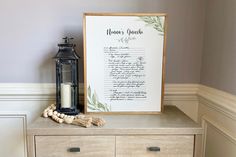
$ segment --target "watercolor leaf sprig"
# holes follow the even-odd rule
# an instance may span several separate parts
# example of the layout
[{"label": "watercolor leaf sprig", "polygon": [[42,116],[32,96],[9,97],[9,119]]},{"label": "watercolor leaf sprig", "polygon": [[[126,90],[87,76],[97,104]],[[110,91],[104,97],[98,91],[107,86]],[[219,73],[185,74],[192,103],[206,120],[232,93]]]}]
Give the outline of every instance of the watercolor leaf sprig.
[{"label": "watercolor leaf sprig", "polygon": [[89,85],[87,93],[88,95],[87,94],[88,109],[92,111],[107,112],[111,111],[111,107],[105,103],[100,102],[97,95],[95,89],[93,93],[92,94],[91,89]]},{"label": "watercolor leaf sprig", "polygon": [[146,23],[146,26],[150,26],[152,27],[160,33],[160,35],[164,35],[164,24],[159,16],[140,16],[139,18],[144,22]]}]

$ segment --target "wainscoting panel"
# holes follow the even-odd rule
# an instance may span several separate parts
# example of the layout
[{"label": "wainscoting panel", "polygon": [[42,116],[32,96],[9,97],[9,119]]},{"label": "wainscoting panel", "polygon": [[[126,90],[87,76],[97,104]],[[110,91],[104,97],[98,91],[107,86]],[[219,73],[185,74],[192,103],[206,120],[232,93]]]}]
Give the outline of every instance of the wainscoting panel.
[{"label": "wainscoting panel", "polygon": [[27,153],[26,140],[26,115],[24,114],[4,114],[0,113],[0,125],[1,123],[0,132],[0,156],[5,157],[26,157]]},{"label": "wainscoting panel", "polygon": [[203,116],[202,119],[203,129],[204,127],[205,132],[203,146],[203,157],[220,157],[224,156],[231,157],[235,157],[236,153],[236,139],[233,134],[228,131],[228,129],[224,128],[212,120],[210,120],[207,116]]},{"label": "wainscoting panel", "polygon": [[[187,115],[194,120],[202,124],[206,134],[202,137],[198,137],[198,149],[195,153],[195,157],[210,157],[221,150],[220,148],[227,150],[225,156],[232,155],[236,156],[235,151],[236,125],[236,96],[211,88],[197,84],[166,84],[165,88],[164,105],[175,105],[183,111]],[[26,144],[26,137],[25,137],[27,125],[40,116],[44,108],[48,105],[55,102],[55,84],[16,84],[0,84],[0,105],[1,109],[0,114],[0,121],[1,125],[0,130],[0,156],[19,157],[27,157]],[[80,92],[83,96],[83,84],[80,84]],[[227,149],[223,148],[227,145]]]},{"label": "wainscoting panel", "polygon": [[202,142],[202,157],[223,157],[221,156],[230,157],[235,157],[236,155],[236,100],[236,96],[215,89],[200,85],[198,93],[199,99],[199,110],[198,114],[199,122],[201,121],[203,127],[205,131]]},{"label": "wainscoting panel", "polygon": [[210,124],[208,124],[207,127],[206,147],[205,156],[208,157],[225,157],[223,156],[231,157],[235,157],[236,153],[236,147],[235,140],[233,143],[232,139],[228,138],[226,134],[223,132],[222,132],[215,127]]},{"label": "wainscoting panel", "polygon": [[13,84],[0,84],[0,124],[1,122],[0,131],[0,157],[27,157],[27,144],[26,135],[27,125],[39,116],[44,108],[49,104],[55,101],[55,86],[51,84],[20,84],[17,83]]}]

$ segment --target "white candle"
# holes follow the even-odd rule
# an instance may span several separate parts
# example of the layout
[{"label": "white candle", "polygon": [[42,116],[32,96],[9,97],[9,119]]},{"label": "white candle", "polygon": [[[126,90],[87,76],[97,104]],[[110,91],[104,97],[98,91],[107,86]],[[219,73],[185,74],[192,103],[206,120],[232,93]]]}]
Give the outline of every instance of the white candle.
[{"label": "white candle", "polygon": [[65,83],[61,84],[61,108],[71,108],[71,84],[69,83]]}]

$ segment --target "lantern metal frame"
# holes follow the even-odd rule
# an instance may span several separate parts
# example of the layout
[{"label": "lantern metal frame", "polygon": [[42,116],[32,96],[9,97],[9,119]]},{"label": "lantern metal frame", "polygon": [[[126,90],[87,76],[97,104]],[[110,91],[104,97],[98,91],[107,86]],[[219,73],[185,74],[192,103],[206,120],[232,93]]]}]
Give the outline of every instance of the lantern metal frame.
[{"label": "lantern metal frame", "polygon": [[58,52],[54,58],[56,63],[56,107],[58,112],[63,113],[67,115],[75,115],[79,113],[79,109],[78,96],[79,92],[78,91],[79,87],[78,80],[78,61],[79,57],[76,53],[75,48],[75,44],[70,43],[71,38],[66,37],[62,39],[66,40],[62,44],[58,44],[59,48]]}]

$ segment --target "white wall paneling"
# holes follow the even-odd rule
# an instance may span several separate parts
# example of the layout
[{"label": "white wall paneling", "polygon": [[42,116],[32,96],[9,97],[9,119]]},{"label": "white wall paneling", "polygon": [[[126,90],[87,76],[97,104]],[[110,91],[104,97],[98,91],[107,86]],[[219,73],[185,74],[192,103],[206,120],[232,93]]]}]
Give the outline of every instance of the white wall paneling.
[{"label": "white wall paneling", "polygon": [[0,130],[0,156],[13,157],[27,157],[26,134],[27,123],[31,122],[38,116],[39,116],[44,107],[51,103],[55,101],[54,91],[55,89],[54,85],[50,84],[17,84],[0,84],[0,105],[1,109],[0,114],[0,121],[1,125]]},{"label": "white wall paneling", "polygon": [[4,157],[26,157],[27,153],[26,138],[26,125],[27,127],[26,120],[26,115],[24,114],[14,113],[0,113],[0,121],[1,125],[0,130],[0,155]]},{"label": "white wall paneling", "polygon": [[202,119],[202,125],[204,129],[204,133],[202,147],[202,157],[210,157],[212,156],[217,157],[221,157],[226,155],[228,157],[235,157],[236,153],[236,140],[235,135],[232,134],[234,133],[229,132],[227,128],[223,128],[223,127],[213,120],[209,119],[207,116],[203,116]]},{"label": "white wall paneling", "polygon": [[[198,150],[196,156],[209,155],[216,151],[221,151],[220,147],[224,148],[225,143],[228,147],[226,151],[230,154],[235,153],[232,148],[235,148],[236,130],[236,96],[211,88],[197,84],[165,84],[165,90],[164,105],[175,105],[181,109],[186,114],[194,120],[202,123],[206,133],[202,140],[201,137],[197,137],[201,141],[197,143],[200,145],[202,141],[204,148],[201,154],[201,149]],[[6,156],[26,157],[25,136],[26,123],[30,123],[39,116],[45,107],[51,103],[55,102],[55,84],[8,84],[0,84],[0,108],[1,106],[0,119],[1,124],[0,131],[1,135],[0,144],[0,154],[4,154]],[[13,154],[7,155],[8,151],[13,145],[18,155]],[[83,93],[83,84],[80,84],[80,93]],[[7,141],[8,144],[5,144],[5,137],[10,137]],[[14,146],[16,141],[18,141],[18,147]],[[15,140],[19,138],[20,140]]]},{"label": "white wall paneling", "polygon": [[203,127],[205,131],[202,141],[202,156],[205,157],[212,157],[210,156],[219,157],[225,156],[230,157],[235,157],[236,155],[236,100],[236,96],[225,92],[204,86],[200,85],[199,87],[198,94],[199,98],[198,115],[199,122],[201,121]]}]

